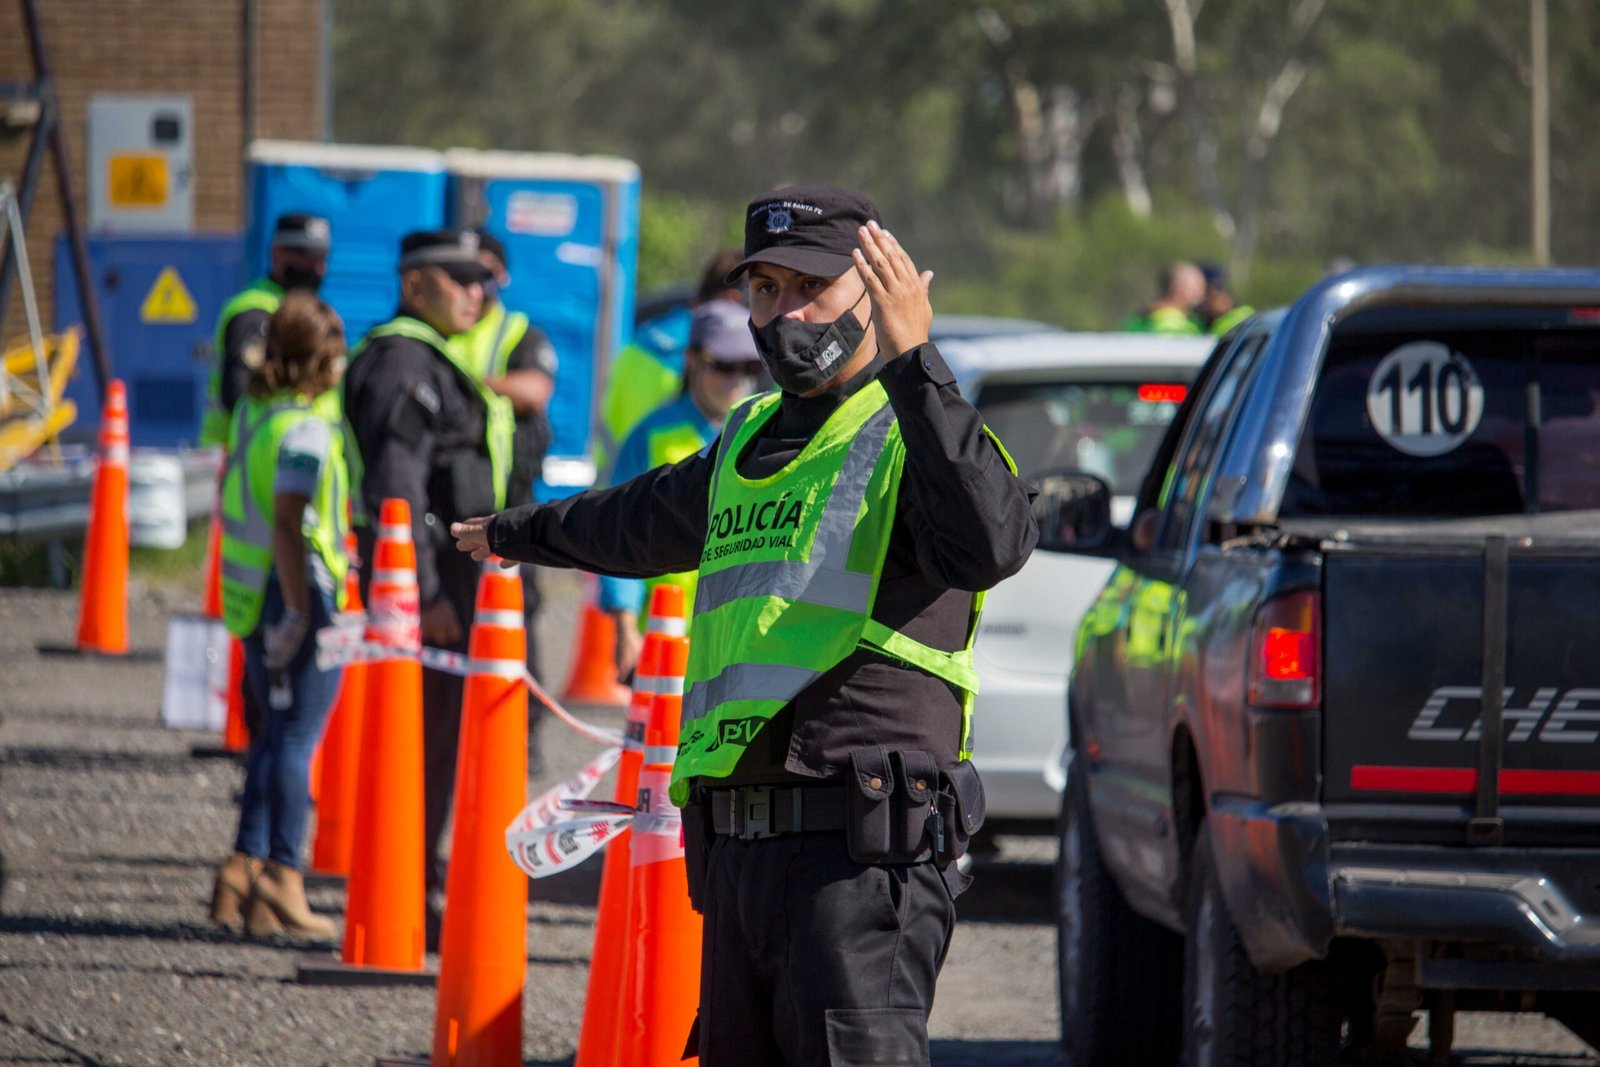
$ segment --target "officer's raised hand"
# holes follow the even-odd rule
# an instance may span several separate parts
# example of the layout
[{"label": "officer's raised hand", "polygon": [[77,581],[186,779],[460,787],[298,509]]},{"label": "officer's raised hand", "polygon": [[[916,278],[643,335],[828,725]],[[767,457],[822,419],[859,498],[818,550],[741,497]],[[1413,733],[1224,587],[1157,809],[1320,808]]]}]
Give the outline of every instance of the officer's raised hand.
[{"label": "officer's raised hand", "polygon": [[871,315],[879,351],[892,359],[928,342],[932,315],[928,289],[934,274],[930,271],[918,272],[914,263],[892,234],[880,227],[875,220],[859,228],[860,247],[852,253],[856,271],[865,284],[872,307]]}]

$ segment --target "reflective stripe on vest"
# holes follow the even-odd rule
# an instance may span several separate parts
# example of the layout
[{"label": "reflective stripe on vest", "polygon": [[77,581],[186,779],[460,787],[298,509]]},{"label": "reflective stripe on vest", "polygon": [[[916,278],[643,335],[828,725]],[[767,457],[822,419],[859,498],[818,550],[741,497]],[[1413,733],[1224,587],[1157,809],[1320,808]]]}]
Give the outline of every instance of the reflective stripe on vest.
[{"label": "reflective stripe on vest", "polygon": [[690,658],[680,748],[672,784],[674,802],[686,800],[690,776],[725,777],[769,720],[806,687],[862,646],[948,681],[961,694],[963,747],[977,680],[971,665],[971,646],[982,601],[976,601],[964,648],[953,653],[926,646],[871,619],[904,466],[904,450],[894,413],[880,384],[873,383],[846,400],[785,470],[767,479],[745,480],[732,465],[780,403],[778,394],[766,394],[739,406],[730,417],[714,465],[707,538],[691,627]]},{"label": "reflective stripe on vest", "polygon": [[848,447],[841,470],[823,512],[808,560],[756,562],[702,576],[697,587],[697,604],[707,612],[738,598],[767,595],[864,614],[870,603],[875,576],[846,570],[844,564],[868,485],[895,421],[894,410],[886,405],[871,415]]},{"label": "reflective stripe on vest", "polygon": [[[248,636],[259,622],[268,576],[274,563],[271,483],[276,470],[276,457],[285,434],[296,424],[322,415],[302,397],[280,394],[265,402],[246,397],[234,413],[232,432],[234,442],[221,492],[223,531],[221,573],[225,625],[236,636]],[[316,527],[302,526],[303,535],[320,557],[333,580],[336,603],[343,608],[348,561],[344,548],[346,479],[340,439],[332,429],[328,456],[321,471],[315,499]]]},{"label": "reflective stripe on vest", "polygon": [[503,303],[497,301],[471,329],[447,339],[448,347],[457,350],[455,362],[473,375],[477,381],[504,376],[508,373],[510,356],[529,330],[529,320],[525,314],[508,310]]},{"label": "reflective stripe on vest", "polygon": [[426,323],[408,316],[401,316],[369,330],[348,357],[352,363],[365,352],[373,340],[389,336],[401,336],[424,343],[449,363],[474,389],[485,406],[485,445],[490,463],[496,511],[504,508],[511,467],[515,417],[511,402],[489,389],[475,372],[468,350],[447,340]]},{"label": "reflective stripe on vest", "polygon": [[229,412],[222,405],[222,388],[223,368],[226,358],[226,332],[233,319],[245,311],[260,310],[272,314],[280,306],[285,290],[267,278],[260,278],[228,300],[220,311],[213,339],[214,361],[208,381],[208,399],[200,434],[200,444],[205,445],[226,445],[231,421]]}]

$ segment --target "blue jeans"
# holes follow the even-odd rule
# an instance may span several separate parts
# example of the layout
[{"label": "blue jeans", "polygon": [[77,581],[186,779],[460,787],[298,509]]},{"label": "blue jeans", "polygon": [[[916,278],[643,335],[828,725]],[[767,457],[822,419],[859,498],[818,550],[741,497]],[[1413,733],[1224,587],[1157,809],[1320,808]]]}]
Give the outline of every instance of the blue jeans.
[{"label": "blue jeans", "polygon": [[281,618],[286,608],[275,570],[269,577],[261,620],[254,632],[244,640],[246,677],[261,710],[261,729],[251,737],[235,851],[299,868],[309,808],[309,772],[313,752],[321,737],[340,686],[342,669],[319,670],[315,662],[315,632],[329,625],[334,608],[332,597],[310,584],[310,631],[286,671],[293,697],[286,709],[273,708],[269,697],[270,681],[265,663],[264,629]]}]

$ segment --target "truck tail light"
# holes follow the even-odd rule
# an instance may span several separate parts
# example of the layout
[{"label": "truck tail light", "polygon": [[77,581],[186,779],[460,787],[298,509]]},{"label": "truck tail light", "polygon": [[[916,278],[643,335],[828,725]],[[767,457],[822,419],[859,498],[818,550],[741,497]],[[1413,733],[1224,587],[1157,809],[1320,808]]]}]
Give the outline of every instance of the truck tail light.
[{"label": "truck tail light", "polygon": [[1254,622],[1249,677],[1249,703],[1260,707],[1294,709],[1316,708],[1320,702],[1320,598],[1316,592],[1295,592],[1274,598],[1259,608]]}]

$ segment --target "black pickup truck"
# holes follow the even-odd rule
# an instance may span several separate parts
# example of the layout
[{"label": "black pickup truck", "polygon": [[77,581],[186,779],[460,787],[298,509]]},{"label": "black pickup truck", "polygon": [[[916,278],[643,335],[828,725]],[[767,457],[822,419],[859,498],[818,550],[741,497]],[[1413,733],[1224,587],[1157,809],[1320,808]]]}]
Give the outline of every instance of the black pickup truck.
[{"label": "black pickup truck", "polygon": [[1111,526],[1106,485],[1079,471],[1041,477],[1041,548],[1115,557],[1117,567],[1080,627],[1068,699],[1070,737],[1058,881],[1062,1037],[1070,1064],[1304,1065],[1400,1059],[1419,1010],[1427,1010],[1434,1062],[1447,1062],[1456,1010],[1543,1011],[1600,1049],[1600,271],[1367,268],[1324,280],[1289,308],[1257,316],[1219,343],[1170,427],[1125,530]]}]

